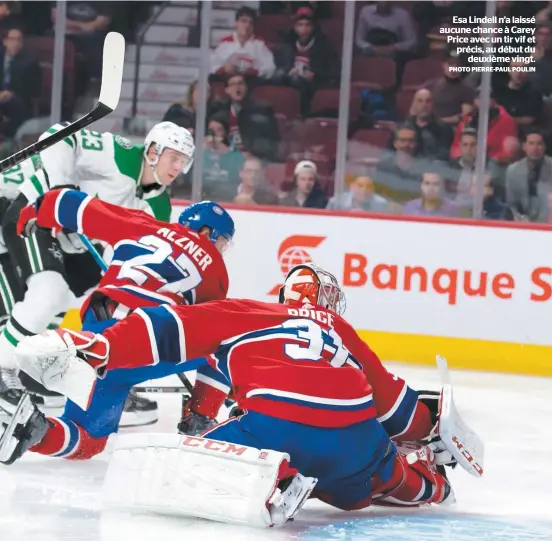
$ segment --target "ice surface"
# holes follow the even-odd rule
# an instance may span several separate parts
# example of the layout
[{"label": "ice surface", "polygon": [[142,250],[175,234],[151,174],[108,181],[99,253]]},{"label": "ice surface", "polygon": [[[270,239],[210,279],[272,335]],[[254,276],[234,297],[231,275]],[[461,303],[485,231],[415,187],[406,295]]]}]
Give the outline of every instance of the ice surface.
[{"label": "ice surface", "polygon": [[[99,493],[109,454],[105,453],[90,462],[73,462],[30,455],[10,467],[0,467],[0,541],[7,541],[197,541],[326,541],[430,541],[437,540],[470,541],[491,540],[495,541],[552,540],[552,438],[550,430],[552,415],[552,379],[545,379],[464,372],[452,372],[458,409],[470,425],[480,433],[486,444],[485,475],[479,480],[456,468],[450,475],[458,503],[448,508],[433,507],[417,510],[374,509],[351,513],[340,512],[321,503],[309,502],[294,522],[280,529],[256,530],[198,520],[109,512],[102,509]],[[437,370],[390,364],[390,369],[404,377],[416,388],[438,388]],[[178,395],[157,395],[162,418],[154,431],[174,431],[180,407]],[[145,427],[137,430],[148,431],[152,428]]]}]

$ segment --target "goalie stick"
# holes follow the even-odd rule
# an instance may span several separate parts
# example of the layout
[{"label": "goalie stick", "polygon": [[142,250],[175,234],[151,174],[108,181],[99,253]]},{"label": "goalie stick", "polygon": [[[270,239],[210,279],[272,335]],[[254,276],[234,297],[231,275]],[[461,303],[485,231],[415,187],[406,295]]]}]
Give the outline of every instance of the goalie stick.
[{"label": "goalie stick", "polygon": [[484,444],[480,437],[463,421],[457,411],[453,396],[453,392],[449,374],[447,361],[444,357],[437,355],[436,359],[442,382],[442,387],[439,405],[439,417],[437,431],[442,443],[462,468],[475,477],[482,477],[484,470]]},{"label": "goalie stick", "polygon": [[125,52],[125,40],[121,34],[114,32],[109,32],[104,40],[101,86],[99,99],[94,108],[87,114],[56,132],[0,161],[0,173],[13,167],[32,156],[45,150],[53,145],[106,116],[115,110],[119,101],[121,90]]}]

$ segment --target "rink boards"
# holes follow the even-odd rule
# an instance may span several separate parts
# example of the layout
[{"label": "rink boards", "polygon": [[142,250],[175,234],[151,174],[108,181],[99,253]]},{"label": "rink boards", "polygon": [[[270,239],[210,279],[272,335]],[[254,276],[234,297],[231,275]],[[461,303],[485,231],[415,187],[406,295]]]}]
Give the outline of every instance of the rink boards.
[{"label": "rink boards", "polygon": [[[346,317],[382,359],[400,360],[417,364],[434,364],[435,354],[445,355],[453,367],[552,376],[552,227],[521,224],[498,225],[491,222],[475,222],[367,215],[352,213],[303,212],[286,209],[227,205],[237,225],[234,245],[226,257],[230,279],[230,296],[276,301],[278,289],[290,265],[309,260],[333,272],[344,285],[347,301]],[[175,202],[175,218],[184,204]]]}]

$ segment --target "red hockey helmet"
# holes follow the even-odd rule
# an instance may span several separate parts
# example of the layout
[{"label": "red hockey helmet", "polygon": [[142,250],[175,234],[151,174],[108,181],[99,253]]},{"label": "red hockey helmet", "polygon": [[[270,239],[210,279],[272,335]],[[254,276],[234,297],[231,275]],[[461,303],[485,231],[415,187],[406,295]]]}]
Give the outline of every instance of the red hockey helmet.
[{"label": "red hockey helmet", "polygon": [[314,306],[322,306],[340,314],[344,313],[346,305],[345,296],[335,276],[311,263],[296,265],[288,272],[284,284],[280,289],[279,296],[279,302],[288,305],[302,307],[307,304]]}]

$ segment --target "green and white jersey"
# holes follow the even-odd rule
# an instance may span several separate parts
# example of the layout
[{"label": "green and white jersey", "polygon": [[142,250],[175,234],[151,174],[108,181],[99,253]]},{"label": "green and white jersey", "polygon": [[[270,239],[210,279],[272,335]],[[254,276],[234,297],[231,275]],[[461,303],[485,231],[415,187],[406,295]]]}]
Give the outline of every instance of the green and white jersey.
[{"label": "green and white jersey", "polygon": [[[84,192],[110,203],[129,208],[144,210],[162,221],[169,221],[171,209],[169,195],[164,186],[151,190],[144,194],[140,182],[144,160],[144,145],[133,145],[126,137],[106,132],[102,133],[86,130],[81,131],[69,137],[40,153],[41,166],[47,175],[41,176],[36,169],[33,174],[28,163],[24,167],[25,180],[20,188],[30,202],[49,189],[70,184],[78,187]],[[63,128],[63,124],[57,124],[41,135],[40,139]]]},{"label": "green and white jersey", "polygon": [[[9,169],[0,174],[0,198],[5,198],[10,201],[16,199],[24,185],[28,183],[34,187],[34,190],[42,190],[42,186],[46,184],[44,172],[40,168],[40,160],[37,155],[32,157]],[[2,230],[0,226],[0,254],[7,251],[4,244]],[[1,223],[2,216],[0,216]]]}]

